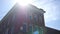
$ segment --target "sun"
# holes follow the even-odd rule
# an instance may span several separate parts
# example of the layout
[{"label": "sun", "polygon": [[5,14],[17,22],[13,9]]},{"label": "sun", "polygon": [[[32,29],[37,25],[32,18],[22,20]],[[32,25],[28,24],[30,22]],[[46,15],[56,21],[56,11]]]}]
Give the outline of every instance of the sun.
[{"label": "sun", "polygon": [[30,3],[32,3],[32,0],[17,0],[17,3],[21,5],[21,6],[25,6],[29,4]]}]

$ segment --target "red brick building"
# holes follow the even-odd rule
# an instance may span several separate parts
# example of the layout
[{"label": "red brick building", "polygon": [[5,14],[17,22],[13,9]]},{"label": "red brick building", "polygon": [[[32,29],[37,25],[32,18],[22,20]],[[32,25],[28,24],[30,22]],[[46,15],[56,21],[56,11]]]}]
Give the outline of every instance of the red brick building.
[{"label": "red brick building", "polygon": [[40,32],[38,33],[41,34],[45,34],[46,30],[45,29],[44,16],[45,11],[43,9],[39,9],[36,7],[30,4],[28,6],[24,7],[20,6],[19,4],[15,4],[13,8],[9,11],[5,17],[1,20],[0,27],[1,34],[32,34],[36,31]]}]

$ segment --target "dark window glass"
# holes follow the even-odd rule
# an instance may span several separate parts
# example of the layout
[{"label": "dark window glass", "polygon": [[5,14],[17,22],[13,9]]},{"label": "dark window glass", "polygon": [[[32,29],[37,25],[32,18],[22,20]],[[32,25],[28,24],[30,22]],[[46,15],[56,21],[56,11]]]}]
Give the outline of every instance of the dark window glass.
[{"label": "dark window glass", "polygon": [[8,30],[9,30],[7,27],[7,31],[6,29],[5,34],[8,34]]},{"label": "dark window glass", "polygon": [[23,32],[26,32],[26,25],[23,25]]}]

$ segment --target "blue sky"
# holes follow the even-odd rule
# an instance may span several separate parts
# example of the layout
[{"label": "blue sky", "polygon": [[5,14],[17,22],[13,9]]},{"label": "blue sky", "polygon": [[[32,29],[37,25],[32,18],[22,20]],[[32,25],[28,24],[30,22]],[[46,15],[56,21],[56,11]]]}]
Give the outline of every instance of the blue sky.
[{"label": "blue sky", "polygon": [[[55,29],[60,30],[60,0],[34,0],[34,3],[31,4],[34,4],[36,7],[44,9],[45,12],[46,10],[46,13],[44,15],[45,21],[45,25],[48,27],[54,28]],[[16,3],[15,0],[0,0],[0,21],[8,12],[14,5]]]}]

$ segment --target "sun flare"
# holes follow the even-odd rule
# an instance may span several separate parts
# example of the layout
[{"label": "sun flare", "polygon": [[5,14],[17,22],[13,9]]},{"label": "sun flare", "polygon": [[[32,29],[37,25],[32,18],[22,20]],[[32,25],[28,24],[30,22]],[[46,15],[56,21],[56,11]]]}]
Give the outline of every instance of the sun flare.
[{"label": "sun flare", "polygon": [[17,0],[17,3],[23,6],[25,6],[29,4],[30,3],[32,3],[32,0]]}]

